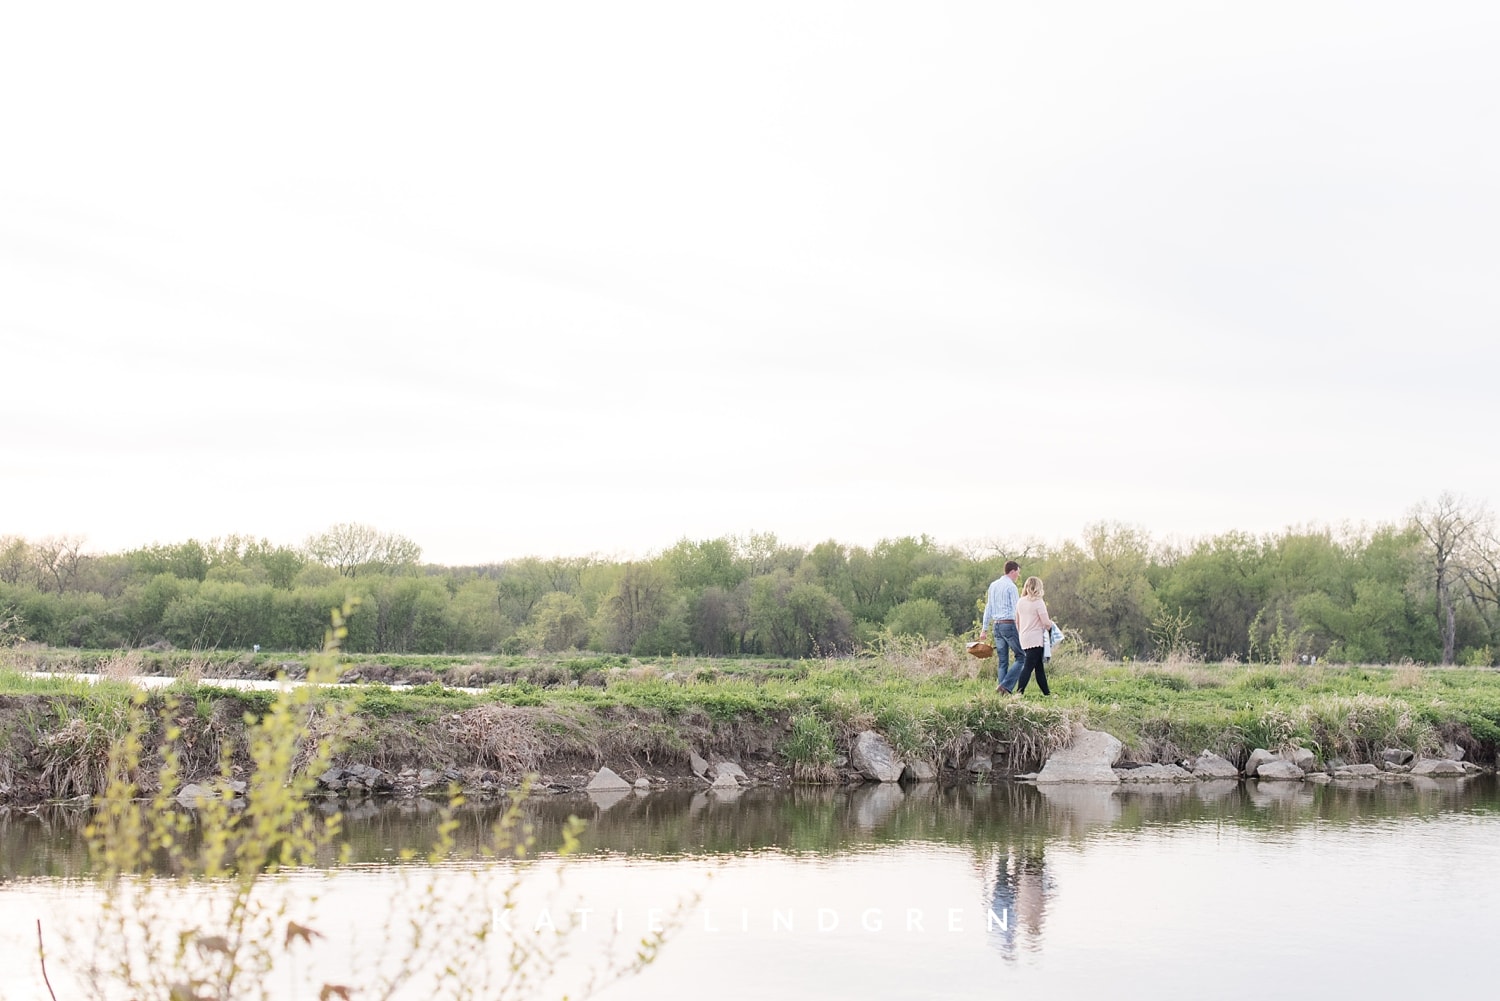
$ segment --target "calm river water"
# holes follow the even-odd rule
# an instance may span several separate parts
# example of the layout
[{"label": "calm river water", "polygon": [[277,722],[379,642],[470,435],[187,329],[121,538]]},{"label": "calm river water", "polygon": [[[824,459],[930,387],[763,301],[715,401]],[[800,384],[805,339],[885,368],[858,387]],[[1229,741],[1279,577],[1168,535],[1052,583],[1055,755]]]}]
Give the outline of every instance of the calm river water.
[{"label": "calm river water", "polygon": [[[544,855],[520,887],[513,910],[491,914],[491,927],[522,935],[572,922],[577,929],[557,983],[533,996],[558,997],[607,956],[619,957],[657,923],[680,922],[654,965],[602,992],[604,998],[1399,998],[1481,989],[1495,975],[1491,948],[1500,932],[1500,794],[1493,776],[1405,784],[1331,785],[1214,783],[1156,789],[1028,786],[747,791],[728,799],[692,792],[629,794],[612,801],[568,796],[533,801],[539,844],[556,844],[569,812],[589,820],[581,854],[563,863]],[[354,863],[334,876],[294,877],[282,891],[325,936],[320,954],[330,971],[374,972],[381,963],[383,925],[433,886],[444,903],[425,919],[440,938],[441,912],[474,914],[476,889],[515,875],[462,860],[435,867],[396,862],[402,848],[426,849],[436,832],[438,812],[426,804],[353,807],[345,825]],[[36,920],[57,929],[89,912],[80,811],[0,815],[0,997],[47,997],[36,970]],[[459,845],[473,844],[494,813],[476,808],[460,813]],[[177,891],[171,907],[187,915],[197,905],[190,892]]]}]

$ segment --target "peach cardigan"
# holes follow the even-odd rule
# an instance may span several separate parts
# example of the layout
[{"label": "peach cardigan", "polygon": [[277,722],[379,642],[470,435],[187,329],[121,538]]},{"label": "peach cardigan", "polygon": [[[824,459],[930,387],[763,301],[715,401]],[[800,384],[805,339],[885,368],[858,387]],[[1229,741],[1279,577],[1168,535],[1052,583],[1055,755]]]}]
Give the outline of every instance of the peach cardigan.
[{"label": "peach cardigan", "polygon": [[1017,627],[1022,650],[1044,646],[1047,632],[1052,623],[1043,600],[1039,598],[1031,598],[1023,596],[1017,603]]}]

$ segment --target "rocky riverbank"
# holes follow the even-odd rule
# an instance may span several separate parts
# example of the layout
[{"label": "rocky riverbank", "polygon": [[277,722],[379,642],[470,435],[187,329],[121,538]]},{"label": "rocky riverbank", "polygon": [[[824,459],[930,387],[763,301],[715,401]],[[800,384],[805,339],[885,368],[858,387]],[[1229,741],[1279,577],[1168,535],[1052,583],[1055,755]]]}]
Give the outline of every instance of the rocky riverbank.
[{"label": "rocky riverbank", "polygon": [[[319,697],[302,738],[309,746],[329,741],[336,749],[331,766],[317,776],[319,793],[333,797],[439,797],[455,786],[477,799],[499,796],[532,774],[537,792],[583,792],[599,780],[636,789],[858,784],[863,783],[974,783],[1005,779],[1132,784],[1249,778],[1264,782],[1382,782],[1473,774],[1490,766],[1496,745],[1475,737],[1460,719],[1438,717],[1416,725],[1397,697],[1331,697],[1276,712],[1274,720],[1303,719],[1329,755],[1291,739],[1270,750],[1244,744],[1245,726],[1160,721],[1111,704],[1096,712],[1091,704],[1053,699],[1003,700],[947,681],[895,698],[841,675],[847,686],[810,699],[805,689],[739,682],[682,685],[664,677],[594,689],[539,690],[520,687],[479,697],[434,686],[410,691],[352,686]],[[82,694],[0,695],[0,803],[25,805],[93,796],[103,790],[111,752],[121,738],[134,696],[126,686],[82,688]],[[146,730],[139,788],[152,791],[157,748],[166,729],[178,731],[183,781],[211,790],[224,754],[232,764],[231,783],[243,783],[254,769],[245,750],[246,721],[268,711],[277,693],[189,687],[179,692],[150,692],[143,707],[156,721]],[[1369,733],[1389,717],[1390,743],[1361,742],[1321,721],[1348,721],[1358,713],[1358,733]],[[1121,741],[1108,731],[1138,735]]]}]

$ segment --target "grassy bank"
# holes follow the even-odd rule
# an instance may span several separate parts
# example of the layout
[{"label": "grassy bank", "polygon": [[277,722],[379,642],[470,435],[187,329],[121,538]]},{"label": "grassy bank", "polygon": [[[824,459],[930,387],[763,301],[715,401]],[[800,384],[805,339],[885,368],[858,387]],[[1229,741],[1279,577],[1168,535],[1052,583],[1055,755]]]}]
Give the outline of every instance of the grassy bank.
[{"label": "grassy bank", "polygon": [[[1240,763],[1252,748],[1298,744],[1324,758],[1368,761],[1386,746],[1433,752],[1449,741],[1464,747],[1470,759],[1491,763],[1500,737],[1500,672],[1484,669],[1111,662],[1061,651],[1051,667],[1053,697],[994,695],[993,661],[975,662],[954,645],[894,647],[867,656],[799,661],[601,657],[346,657],[347,676],[362,678],[319,696],[351,711],[312,715],[309,738],[336,742],[339,762],[393,770],[420,767],[488,772],[506,782],[527,771],[573,776],[605,763],[623,774],[688,775],[688,753],[730,757],[772,781],[836,781],[853,735],[873,727],[908,757],[961,765],[975,751],[1003,754],[1003,771],[1029,771],[1080,722],[1120,737],[1134,761],[1174,761],[1207,748]],[[180,680],[150,697],[156,710],[175,700],[173,720],[190,737],[188,769],[212,770],[223,747],[233,752],[246,713],[262,713],[272,694],[216,687],[214,678],[296,674],[304,659],[292,654],[85,653],[39,649],[0,651],[0,781],[12,799],[61,798],[97,792],[111,743],[122,730],[132,695],[131,673],[165,673]],[[109,679],[97,684],[29,677],[36,670],[97,672]]]}]

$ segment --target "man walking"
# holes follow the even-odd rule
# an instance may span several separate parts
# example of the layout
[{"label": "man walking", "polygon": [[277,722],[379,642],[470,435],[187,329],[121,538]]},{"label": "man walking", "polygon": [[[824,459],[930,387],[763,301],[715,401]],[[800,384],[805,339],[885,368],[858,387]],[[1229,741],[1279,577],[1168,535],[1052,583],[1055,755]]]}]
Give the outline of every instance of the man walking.
[{"label": "man walking", "polygon": [[[989,586],[979,637],[983,640],[994,624],[994,643],[997,655],[997,692],[1012,695],[1024,663],[1024,658],[1016,623],[1016,611],[1019,594],[1016,583],[1020,575],[1019,562],[1006,561],[1004,575]],[[1014,654],[1014,667],[1010,666]]]}]

